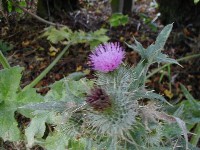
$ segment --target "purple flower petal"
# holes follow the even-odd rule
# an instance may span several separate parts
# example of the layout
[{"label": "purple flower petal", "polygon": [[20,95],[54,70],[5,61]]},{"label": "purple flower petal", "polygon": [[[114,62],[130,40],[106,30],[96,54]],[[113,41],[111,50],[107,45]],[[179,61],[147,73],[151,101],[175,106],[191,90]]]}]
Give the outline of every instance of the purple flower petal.
[{"label": "purple flower petal", "polygon": [[125,56],[125,52],[122,47],[119,46],[119,43],[105,43],[107,44],[100,45],[97,47],[95,49],[90,56],[89,56],[92,63],[93,69],[99,71],[107,73],[107,72],[115,70],[121,64],[123,59]]}]

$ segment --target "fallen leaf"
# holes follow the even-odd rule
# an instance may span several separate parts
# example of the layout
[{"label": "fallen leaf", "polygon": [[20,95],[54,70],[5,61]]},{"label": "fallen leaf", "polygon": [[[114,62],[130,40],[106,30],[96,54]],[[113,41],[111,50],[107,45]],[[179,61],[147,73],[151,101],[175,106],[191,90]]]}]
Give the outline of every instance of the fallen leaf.
[{"label": "fallen leaf", "polygon": [[53,57],[56,56],[57,52],[49,52],[48,54]]},{"label": "fallen leaf", "polygon": [[26,47],[30,45],[30,41],[27,40],[22,42],[22,47]]},{"label": "fallen leaf", "polygon": [[173,97],[173,93],[170,91],[166,89],[165,91],[164,89],[164,92],[165,96],[166,96],[171,99]]},{"label": "fallen leaf", "polygon": [[82,70],[82,66],[79,65],[76,69],[76,71],[81,71]]}]

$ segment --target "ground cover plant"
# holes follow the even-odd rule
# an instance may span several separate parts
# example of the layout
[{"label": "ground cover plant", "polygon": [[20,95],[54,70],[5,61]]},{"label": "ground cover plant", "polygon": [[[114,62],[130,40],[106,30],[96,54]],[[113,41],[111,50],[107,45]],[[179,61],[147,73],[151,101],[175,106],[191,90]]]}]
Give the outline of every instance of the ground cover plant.
[{"label": "ground cover plant", "polygon": [[[133,67],[124,62],[125,50],[117,43],[107,43],[97,46],[89,56],[92,68],[96,71],[95,75],[95,79],[88,79],[73,75],[56,82],[50,86],[50,91],[44,96],[38,94],[34,88],[27,86],[22,90],[19,85],[21,76],[22,68],[18,67],[10,67],[5,58],[1,55],[1,61],[4,65],[5,69],[1,70],[0,74],[1,84],[1,127],[0,135],[3,140],[16,141],[23,140],[27,141],[27,147],[30,148],[35,145],[39,145],[50,150],[56,149],[60,150],[69,149],[114,149],[170,149],[177,146],[187,150],[189,146],[186,126],[184,121],[177,117],[168,114],[163,111],[164,103],[170,105],[165,98],[146,87],[146,82],[149,66],[155,63],[171,63],[180,64],[175,60],[170,58],[165,54],[161,53],[172,28],[172,23],[163,29],[158,36],[155,42],[145,49],[136,39],[135,44],[127,45],[140,54],[141,59],[137,66]],[[15,111],[31,119],[29,126],[25,130],[25,134],[21,133],[14,116]],[[48,135],[45,135],[45,131],[50,127]],[[49,36],[54,35],[54,33],[47,35]],[[63,39],[59,36],[56,37]]]}]

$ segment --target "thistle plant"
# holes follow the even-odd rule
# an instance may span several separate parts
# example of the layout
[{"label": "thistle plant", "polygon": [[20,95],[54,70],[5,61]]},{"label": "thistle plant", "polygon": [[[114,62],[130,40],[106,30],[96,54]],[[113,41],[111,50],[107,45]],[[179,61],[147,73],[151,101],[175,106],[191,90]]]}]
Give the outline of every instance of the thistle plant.
[{"label": "thistle plant", "polygon": [[[145,85],[149,67],[151,64],[156,63],[168,62],[178,64],[176,60],[170,58],[166,55],[162,53],[163,48],[172,28],[172,23],[163,29],[157,38],[154,44],[150,45],[146,50],[137,40],[133,45],[126,44],[131,48],[136,51],[141,55],[141,59],[137,66],[133,67],[123,62],[125,55],[125,50],[117,43],[106,43],[98,46],[89,56],[92,68],[96,71],[94,80],[90,80],[83,78],[76,81],[70,78],[65,78],[57,83],[55,83],[45,97],[45,102],[36,104],[30,104],[20,108],[35,110],[34,122],[25,130],[29,146],[32,146],[33,143],[42,145],[48,149],[56,149],[63,150],[67,148],[72,149],[105,150],[131,150],[136,149],[140,150],[151,149],[169,149],[175,147],[178,142],[183,149],[188,148],[187,130],[184,122],[179,118],[166,114],[163,110],[163,103],[169,104],[162,95],[157,94],[153,90],[149,90]],[[40,130],[42,125],[38,116],[45,117],[43,121],[54,125],[54,131],[51,135],[47,137],[46,142],[38,142],[44,133],[44,130]],[[173,124],[173,128],[169,128],[169,124]],[[38,122],[37,129],[34,123]],[[181,137],[182,133],[185,140]]]}]

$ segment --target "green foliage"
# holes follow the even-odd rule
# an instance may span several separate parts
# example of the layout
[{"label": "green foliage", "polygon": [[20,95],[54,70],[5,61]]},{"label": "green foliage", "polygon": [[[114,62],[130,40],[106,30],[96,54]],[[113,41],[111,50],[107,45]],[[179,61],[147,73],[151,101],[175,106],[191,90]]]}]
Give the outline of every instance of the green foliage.
[{"label": "green foliage", "polygon": [[184,120],[185,120],[187,126],[189,130],[194,127],[195,124],[200,122],[200,113],[199,115],[200,107],[200,102],[197,100],[195,100],[185,87],[185,86],[181,84],[181,89],[186,99],[187,100],[184,100],[179,103],[172,109],[167,110],[169,111],[169,112],[174,114],[175,116],[180,117]]},{"label": "green foliage", "polygon": [[194,0],[194,2],[196,5],[199,1],[200,0]]},{"label": "green foliage", "polygon": [[[199,128],[200,116],[199,112],[200,110],[200,104],[198,100],[195,100],[189,92],[184,85],[181,84],[181,89],[186,99],[177,104],[172,108],[167,108],[168,113],[170,113],[174,115],[175,116],[179,117],[185,121],[186,125],[188,130],[195,129],[193,132],[197,135],[193,135],[190,142],[192,143],[190,144],[196,145],[198,141],[199,137],[200,127]],[[190,145],[190,147],[194,148],[194,146]]]},{"label": "green foliage", "polygon": [[[155,33],[158,29],[157,28],[157,26],[150,17],[143,13],[140,13],[139,15],[141,19],[144,23],[144,24],[148,25]],[[154,19],[154,21],[155,21],[155,20]]]},{"label": "green foliage", "polygon": [[62,42],[66,44],[70,43],[74,44],[83,43],[88,43],[90,46],[92,48],[100,44],[101,43],[107,42],[109,39],[108,35],[107,37],[106,34],[107,30],[102,28],[94,32],[91,31],[87,33],[81,30],[77,31],[73,31],[67,27],[63,27],[59,29],[57,29],[54,27],[49,27],[48,29],[47,27],[45,34],[44,32],[44,36],[47,36],[47,39],[53,43],[55,43],[55,44],[62,41]]},{"label": "green foliage", "polygon": [[[40,144],[51,150],[51,149],[55,149],[64,150],[67,145],[68,145],[68,141],[66,140],[70,140],[70,136],[69,138],[65,133],[69,130],[62,128],[67,128],[67,127],[63,125],[63,124],[67,118],[71,116],[71,111],[80,107],[84,101],[85,94],[87,91],[93,84],[91,81],[87,81],[86,79],[82,79],[78,81],[72,80],[71,75],[70,76],[63,79],[51,85],[51,89],[46,95],[44,98],[44,102],[36,103],[30,103],[22,107],[19,108],[22,110],[35,110],[35,116],[32,120],[29,127],[25,130],[25,134],[27,138],[29,148],[30,147],[31,147],[35,144]],[[53,124],[56,125],[55,132],[51,133],[50,132],[51,136],[48,137],[46,142],[42,144],[38,142],[44,135],[46,127],[45,123]],[[68,129],[73,131],[73,130],[73,126],[71,126],[72,128]],[[58,143],[54,141],[61,141],[59,142]],[[66,141],[65,142],[61,142],[62,141]],[[73,132],[76,133],[76,131]]]},{"label": "green foliage", "polygon": [[[21,136],[20,130],[17,128],[18,124],[16,120],[15,119],[15,113],[18,109],[18,107],[19,107],[30,102],[30,97],[33,102],[35,101],[39,102],[42,98],[40,95],[36,94],[36,93],[35,89],[29,89],[28,91],[22,92],[20,90],[20,85],[19,87],[21,76],[22,68],[18,67],[14,67],[9,69],[4,69],[0,71],[0,98],[0,127],[1,125],[0,133],[0,137],[4,140],[15,141],[20,140]],[[29,112],[24,110],[23,114],[28,116]]]},{"label": "green foliage", "polygon": [[[113,150],[130,150],[134,149],[139,150],[154,149],[168,149],[175,148],[177,143],[173,141],[178,141],[183,148],[188,148],[187,130],[184,122],[176,116],[176,117],[166,114],[160,106],[160,103],[167,101],[162,96],[147,89],[145,85],[149,66],[154,63],[168,62],[178,64],[176,61],[163,54],[162,50],[172,28],[172,25],[167,25],[158,36],[155,43],[151,45],[146,49],[135,39],[135,45],[127,45],[135,50],[141,55],[141,59],[137,66],[133,67],[123,64],[117,69],[108,73],[97,72],[94,79],[81,78],[85,75],[81,73],[74,73],[65,78],[50,85],[50,89],[46,95],[42,96],[36,93],[35,89],[29,88],[21,91],[19,86],[21,77],[22,68],[18,67],[8,68],[0,71],[0,127],[0,136],[5,140],[15,141],[19,140],[22,134],[18,128],[14,115],[16,111],[31,119],[29,126],[25,130],[25,138],[27,141],[27,147],[30,148],[37,144],[48,150],[63,150],[68,149],[75,150],[79,149],[100,150],[104,149]],[[73,44],[89,42],[94,42],[96,38],[94,35],[102,36],[102,31],[86,33],[82,31],[74,32],[66,27],[59,29],[60,30],[50,27],[45,34],[49,40],[55,43],[62,41],[73,43]],[[104,89],[111,102],[111,106],[102,111],[93,109],[86,101],[91,90],[96,87]],[[190,99],[189,105],[198,111],[198,105],[186,91],[183,86],[182,88],[185,93],[186,98]],[[180,136],[183,132],[184,139]],[[179,115],[180,110],[175,113]],[[169,124],[174,127],[170,128]],[[104,40],[96,40],[99,42]]]},{"label": "green foliage", "polygon": [[155,44],[152,44],[145,49],[135,38],[135,45],[131,45],[127,44],[128,46],[134,50],[139,53],[144,61],[147,61],[148,64],[152,64],[156,62],[159,63],[165,62],[166,63],[174,63],[179,65],[179,63],[175,60],[170,58],[169,59],[167,55],[162,53],[162,51],[164,48],[164,46],[168,37],[170,33],[172,28],[172,24],[168,25],[160,32],[160,33],[157,38],[155,42]]},{"label": "green foliage", "polygon": [[[88,43],[90,46],[92,48],[99,44],[103,42],[107,42],[109,39],[105,34],[107,30],[101,28],[101,29],[94,32],[89,32],[87,33],[83,31],[74,31],[74,32],[66,26],[57,30],[55,27],[51,27],[47,28],[45,34],[44,32],[43,36],[46,36],[48,40],[49,40],[53,43],[56,43],[61,42],[61,43],[66,45],[65,47],[54,60],[43,72],[28,85],[26,87],[25,86],[23,90],[34,87],[45,75],[52,69],[59,60],[66,52],[70,46],[75,44],[82,43]],[[4,63],[3,63],[3,64],[7,65]]]},{"label": "green foliage", "polygon": [[[172,25],[167,25],[161,32],[157,38],[155,44],[150,45],[146,50],[140,43],[136,41],[136,45],[129,46],[134,49],[140,54],[142,59],[135,68],[126,65],[122,65],[117,69],[112,72],[106,73],[96,72],[96,78],[92,80],[88,80],[84,78],[80,79],[82,75],[77,74],[63,79],[54,83],[51,87],[51,89],[44,97],[44,101],[39,103],[31,103],[19,108],[22,110],[34,110],[34,116],[29,126],[25,131],[29,147],[38,144],[44,147],[48,150],[59,149],[59,150],[70,149],[92,149],[96,150],[105,149],[115,150],[134,149],[157,149],[161,147],[164,149],[175,147],[176,143],[170,142],[181,136],[181,130],[184,134],[186,147],[188,147],[187,131],[184,122],[180,119],[176,117],[170,116],[163,112],[158,105],[160,102],[167,101],[160,95],[155,93],[151,90],[146,89],[145,85],[147,72],[150,65],[154,63],[169,62],[179,64],[174,60],[169,58],[161,52],[172,28]],[[103,111],[98,111],[89,106],[85,101],[90,92],[90,88],[98,87],[105,90],[106,93],[109,97],[112,105]],[[66,28],[59,29],[51,28],[46,34],[50,40],[56,43],[63,40],[73,41],[74,43],[79,42],[85,42],[83,39],[87,37],[85,33],[81,32],[82,36],[77,38],[72,31]],[[54,126],[53,130],[45,140],[42,139],[46,129],[46,123]],[[169,123],[177,125],[169,131]],[[173,135],[169,134],[173,129]],[[142,101],[144,100],[149,100],[146,102]]]},{"label": "green foliage", "polygon": [[127,24],[129,19],[128,16],[129,15],[118,14],[120,13],[116,13],[112,14],[112,15],[109,20],[109,24],[113,27],[117,27],[118,26],[123,25],[123,26]]},{"label": "green foliage", "polygon": [[[7,9],[10,14],[12,12],[23,13],[23,11],[21,9],[14,6],[12,0],[7,0],[7,2],[6,0],[7,6],[6,11]],[[26,0],[21,0],[16,2],[19,6],[24,7],[27,5]]]},{"label": "green foliage", "polygon": [[4,40],[0,40],[0,51],[1,49],[2,53],[5,53],[13,49],[14,46],[13,45],[3,41]]}]

